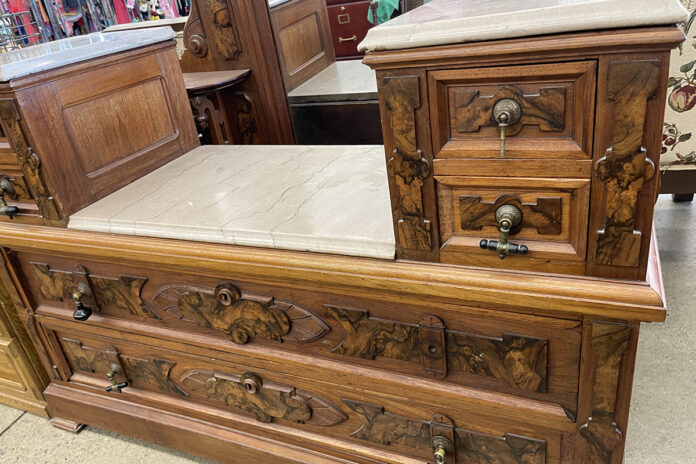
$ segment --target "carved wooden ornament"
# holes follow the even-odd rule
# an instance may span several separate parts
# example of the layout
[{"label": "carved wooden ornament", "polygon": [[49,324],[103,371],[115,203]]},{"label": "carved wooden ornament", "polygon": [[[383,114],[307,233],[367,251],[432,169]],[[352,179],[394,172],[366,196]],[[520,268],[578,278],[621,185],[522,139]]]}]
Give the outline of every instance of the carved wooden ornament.
[{"label": "carved wooden ornament", "polygon": [[57,204],[49,190],[41,172],[41,163],[39,157],[28,144],[19,122],[20,116],[13,99],[0,98],[0,117],[5,135],[11,143],[24,176],[24,180],[31,191],[31,196],[35,200],[43,218],[51,220],[58,220],[62,218]]},{"label": "carved wooden ornament", "polygon": [[214,289],[189,285],[168,285],[159,289],[153,298],[156,307],[170,316],[208,328],[219,330],[228,335],[234,343],[245,344],[252,337],[261,337],[278,341],[287,340],[301,342],[309,342],[319,339],[330,329],[319,317],[309,310],[301,306],[275,300],[271,297],[243,293],[232,283],[222,283]]},{"label": "carved wooden ornament", "polygon": [[341,411],[326,400],[303,390],[279,383],[263,381],[258,375],[251,373],[236,375],[198,369],[186,372],[181,378],[182,386],[194,397],[200,397],[223,403],[229,407],[242,410],[261,422],[270,422],[275,418],[301,423],[309,423],[321,426],[335,425],[348,419]]},{"label": "carved wooden ornament", "polygon": [[[441,434],[448,424],[442,422],[453,424],[451,420],[443,421],[446,416],[437,414],[433,421],[428,422],[386,412],[383,408],[372,404],[343,399],[344,403],[363,420],[362,426],[351,434],[352,437],[386,446],[394,444],[421,450],[432,450],[431,440],[434,432]],[[507,434],[502,437],[478,433],[454,427],[454,441],[456,452],[456,462],[467,463],[544,464],[546,460],[546,443],[542,440]]]},{"label": "carved wooden ornament", "polygon": [[394,183],[398,192],[398,209],[395,213],[396,219],[397,243],[399,247],[407,249],[430,251],[433,245],[430,221],[425,219],[423,208],[423,197],[422,192],[423,180],[430,175],[430,164],[422,155],[421,150],[417,149],[415,111],[420,105],[419,78],[415,76],[404,76],[402,77],[384,77],[380,91],[383,96],[386,107],[390,112],[394,147],[392,156],[388,161],[388,172]]},{"label": "carved wooden ornament", "polygon": [[595,259],[598,264],[635,267],[639,265],[642,242],[641,231],[635,230],[636,208],[638,196],[644,184],[654,176],[655,168],[642,145],[647,101],[656,94],[660,73],[659,61],[627,61],[610,63],[609,68],[607,96],[613,110],[612,145],[607,149],[604,157],[597,162],[596,169],[597,176],[605,185],[605,223],[603,228],[597,232],[597,241]]},{"label": "carved wooden ornament", "polygon": [[[426,372],[435,377],[444,377],[448,371],[465,373],[496,378],[513,387],[529,391],[546,392],[548,340],[506,333],[500,338],[487,337],[446,330],[441,320],[429,315],[419,326],[373,318],[366,311],[330,306],[326,309],[341,325],[346,333],[345,338],[332,352],[365,359],[373,359],[378,356],[421,364]],[[441,325],[443,337],[433,336],[434,328]],[[435,362],[442,358],[442,365]]]}]

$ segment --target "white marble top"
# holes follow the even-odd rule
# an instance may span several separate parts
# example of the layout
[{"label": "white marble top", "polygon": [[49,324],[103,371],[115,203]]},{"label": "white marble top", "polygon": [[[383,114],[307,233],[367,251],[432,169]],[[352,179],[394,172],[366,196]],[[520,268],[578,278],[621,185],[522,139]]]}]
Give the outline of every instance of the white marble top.
[{"label": "white marble top", "polygon": [[176,30],[183,28],[188,19],[188,16],[180,16],[182,17],[167,18],[156,20],[142,21],[119,24],[116,24],[105,28],[103,32],[113,32],[127,30],[141,29],[158,27],[169,26]]},{"label": "white marble top", "polygon": [[12,79],[107,55],[172,39],[176,36],[174,32],[169,26],[156,28],[106,33],[94,33],[36,45],[0,54],[0,81],[6,82]]},{"label": "white marble top", "polygon": [[279,6],[290,1],[291,0],[267,0],[267,1],[269,8],[273,8],[274,7]]},{"label": "white marble top", "polygon": [[328,102],[337,101],[374,100],[378,99],[376,76],[376,72],[359,60],[347,60],[334,62],[293,90],[287,95],[290,103]]},{"label": "white marble top", "polygon": [[676,24],[687,20],[688,13],[678,0],[431,0],[433,1],[371,29],[358,47],[359,51],[374,51],[449,44],[586,30]]},{"label": "white marble top", "polygon": [[392,259],[395,253],[395,246],[383,146],[220,146],[209,145],[199,147],[71,216],[68,227],[72,229],[284,249]]}]

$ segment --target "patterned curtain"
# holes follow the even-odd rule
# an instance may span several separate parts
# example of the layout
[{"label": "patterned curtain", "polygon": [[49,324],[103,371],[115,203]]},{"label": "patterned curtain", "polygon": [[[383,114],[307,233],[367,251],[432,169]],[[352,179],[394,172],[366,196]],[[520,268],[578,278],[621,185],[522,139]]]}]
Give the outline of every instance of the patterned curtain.
[{"label": "patterned curtain", "polygon": [[662,155],[660,163],[661,170],[674,169],[696,169],[696,23],[696,0],[680,0],[691,14],[689,19],[683,27],[688,39],[672,52],[670,63],[670,75],[668,83],[668,94],[662,140]]}]

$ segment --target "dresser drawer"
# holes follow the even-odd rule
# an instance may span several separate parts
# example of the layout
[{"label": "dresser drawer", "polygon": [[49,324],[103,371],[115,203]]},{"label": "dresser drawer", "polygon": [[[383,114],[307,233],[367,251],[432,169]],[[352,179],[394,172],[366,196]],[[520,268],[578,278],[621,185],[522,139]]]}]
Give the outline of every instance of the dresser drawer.
[{"label": "dresser drawer", "polygon": [[[586,250],[590,181],[578,179],[509,178],[481,177],[436,176],[440,225],[441,261],[458,264],[577,274],[584,275]],[[497,252],[481,248],[481,240],[499,240],[500,226],[496,218],[496,213],[502,205],[513,205],[521,214],[519,225],[511,227],[508,242],[526,246],[529,250],[526,255],[510,253],[501,261]]]},{"label": "dresser drawer", "polygon": [[505,131],[504,159],[533,159],[556,158],[572,160],[590,159],[595,95],[596,66],[594,61],[465,69],[428,71],[428,89],[430,94],[433,153],[435,158],[499,159],[501,155],[501,132],[495,113],[505,99],[519,110],[517,122],[510,123]]},{"label": "dresser drawer", "polygon": [[367,32],[372,26],[367,18],[370,2],[369,0],[337,5],[328,7],[329,20],[332,34],[334,47],[337,57],[362,55],[357,50],[358,44],[364,39]]},{"label": "dresser drawer", "polygon": [[435,379],[441,385],[457,385],[555,404],[571,412],[576,412],[580,355],[581,325],[579,321],[525,315],[442,303],[417,306],[387,299],[378,299],[296,288],[291,281],[284,286],[183,274],[164,273],[142,268],[120,267],[93,262],[63,260],[45,256],[16,253],[15,260],[26,291],[38,313],[71,320],[76,306],[70,297],[79,287],[90,289],[91,297],[84,296],[81,303],[95,311],[83,324],[85,328],[109,327],[142,333],[154,333],[172,340],[196,339],[198,343],[231,351],[254,350],[263,347],[389,372],[404,374],[423,379]]},{"label": "dresser drawer", "polygon": [[[518,420],[503,420],[472,397],[459,396],[456,402],[448,395],[399,382],[400,378],[368,378],[363,370],[348,371],[337,366],[333,368],[321,364],[298,366],[298,359],[270,358],[267,352],[258,357],[227,354],[176,343],[157,342],[157,346],[144,343],[145,338],[102,329],[99,335],[73,330],[74,323],[40,318],[54,353],[62,353],[56,360],[67,385],[132,403],[162,408],[202,420],[214,416],[217,424],[230,427],[242,427],[246,432],[262,436],[271,433],[282,441],[302,440],[302,447],[312,447],[323,441],[325,449],[352,449],[351,444],[393,453],[387,462],[405,462],[395,458],[432,460],[432,436],[446,436],[456,447],[453,463],[484,462],[503,462],[511,464],[540,464],[560,462],[561,434],[574,429],[572,424],[563,432],[547,427],[529,427],[530,417],[538,413],[532,409],[524,410],[525,403],[519,403]],[[352,462],[366,462],[359,457]]]}]

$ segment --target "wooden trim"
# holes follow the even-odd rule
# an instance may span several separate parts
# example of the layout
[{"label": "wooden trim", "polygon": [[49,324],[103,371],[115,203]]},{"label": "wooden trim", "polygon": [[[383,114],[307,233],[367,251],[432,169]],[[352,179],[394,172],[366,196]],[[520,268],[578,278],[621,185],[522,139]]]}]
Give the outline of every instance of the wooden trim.
[{"label": "wooden trim", "polygon": [[134,238],[127,236],[48,228],[36,226],[0,224],[0,234],[4,246],[28,251],[49,253],[59,256],[74,256],[123,264],[130,263],[156,269],[191,272],[197,274],[235,273],[240,279],[244,277],[267,283],[286,283],[289,279],[294,285],[351,295],[358,289],[367,297],[406,302],[421,302],[425,299],[460,304],[473,304],[489,308],[559,317],[572,317],[579,314],[639,321],[664,321],[665,311],[662,299],[646,282],[601,280],[594,278],[536,274],[522,271],[506,271],[399,261],[370,259],[314,253],[298,252],[144,237]]},{"label": "wooden trim", "polygon": [[684,32],[678,26],[661,26],[644,28],[624,29],[544,36],[527,37],[509,40],[495,40],[482,43],[472,43],[368,53],[362,61],[374,69],[396,68],[400,67],[407,68],[429,66],[465,65],[469,62],[475,62],[477,66],[486,63],[501,63],[506,61],[519,60],[521,56],[527,56],[535,62],[558,60],[564,61],[594,53],[615,53],[663,50],[669,51],[685,40]]}]

